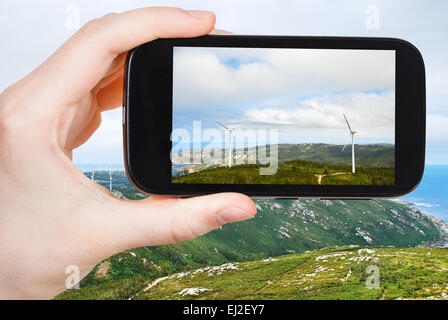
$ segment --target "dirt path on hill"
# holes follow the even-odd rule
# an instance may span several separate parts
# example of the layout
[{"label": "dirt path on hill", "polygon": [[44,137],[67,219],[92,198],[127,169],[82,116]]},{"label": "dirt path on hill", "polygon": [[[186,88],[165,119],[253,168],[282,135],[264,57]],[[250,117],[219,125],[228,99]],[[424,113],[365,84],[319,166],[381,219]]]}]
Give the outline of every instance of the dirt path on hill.
[{"label": "dirt path on hill", "polygon": [[318,179],[318,184],[320,185],[322,181],[322,178],[328,176],[341,175],[348,174],[350,173],[344,172],[338,172],[334,173],[325,175],[321,174],[314,174]]}]

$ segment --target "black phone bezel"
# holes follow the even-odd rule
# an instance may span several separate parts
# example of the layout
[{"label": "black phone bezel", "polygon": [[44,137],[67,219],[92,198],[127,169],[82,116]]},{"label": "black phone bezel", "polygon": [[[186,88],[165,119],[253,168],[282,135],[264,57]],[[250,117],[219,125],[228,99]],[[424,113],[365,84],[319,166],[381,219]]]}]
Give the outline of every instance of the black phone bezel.
[{"label": "black phone bezel", "polygon": [[[124,77],[123,128],[125,168],[131,183],[142,192],[151,195],[176,196],[189,196],[219,192],[239,192],[256,197],[277,197],[288,198],[307,197],[357,199],[362,198],[395,197],[409,193],[417,186],[423,175],[425,156],[425,131],[426,119],[425,72],[423,59],[419,51],[410,43],[401,39],[385,38],[265,36],[208,35],[196,38],[159,39],[142,45],[130,51],[126,59]],[[296,48],[336,49],[366,49],[395,50],[396,54],[395,167],[396,173],[394,186],[346,186],[324,185],[265,185],[211,184],[171,184],[171,145],[170,136],[172,129],[172,100],[173,46],[213,47]]]}]

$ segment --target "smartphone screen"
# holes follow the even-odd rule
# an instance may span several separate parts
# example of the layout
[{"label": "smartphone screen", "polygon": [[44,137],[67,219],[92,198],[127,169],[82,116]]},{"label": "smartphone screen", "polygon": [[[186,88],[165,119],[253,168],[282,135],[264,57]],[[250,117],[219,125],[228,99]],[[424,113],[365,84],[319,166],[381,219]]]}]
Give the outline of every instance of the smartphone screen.
[{"label": "smartphone screen", "polygon": [[219,192],[239,192],[255,197],[295,198],[316,197],[323,199],[367,199],[375,197],[396,197],[410,192],[419,184],[424,168],[426,112],[425,69],[421,53],[410,43],[402,39],[385,38],[208,35],[194,38],[160,39],[142,45],[130,51],[125,63],[123,125],[126,170],[133,184],[141,191],[153,195],[186,197]]},{"label": "smartphone screen", "polygon": [[191,184],[272,184],[307,185],[395,185],[395,50],[247,48],[193,47],[173,47],[173,60],[172,175],[172,183]]}]

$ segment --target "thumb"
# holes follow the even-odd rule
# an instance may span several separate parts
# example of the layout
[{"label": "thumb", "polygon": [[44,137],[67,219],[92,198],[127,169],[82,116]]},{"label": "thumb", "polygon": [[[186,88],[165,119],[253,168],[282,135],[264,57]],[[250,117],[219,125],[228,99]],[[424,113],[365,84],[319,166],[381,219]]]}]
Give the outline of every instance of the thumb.
[{"label": "thumb", "polygon": [[101,228],[109,239],[115,239],[113,246],[117,251],[143,246],[152,246],[178,242],[195,238],[219,227],[223,224],[252,218],[256,212],[256,207],[253,201],[246,195],[235,193],[222,193],[185,199],[150,198],[138,201],[124,201],[108,202],[107,207],[103,212],[105,222]]}]

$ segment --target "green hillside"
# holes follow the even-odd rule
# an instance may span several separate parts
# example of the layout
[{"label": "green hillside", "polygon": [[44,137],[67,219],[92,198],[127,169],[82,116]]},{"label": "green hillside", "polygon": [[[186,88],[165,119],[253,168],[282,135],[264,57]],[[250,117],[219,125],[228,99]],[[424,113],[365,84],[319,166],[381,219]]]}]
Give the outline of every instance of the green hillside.
[{"label": "green hillside", "polygon": [[[317,299],[448,299],[448,248],[420,248],[404,249],[385,247],[370,247],[349,246],[345,247],[332,247],[319,250],[250,262],[236,263],[228,263],[214,267],[210,266],[157,278],[137,278],[107,283],[100,286],[67,291],[57,299],[109,299],[113,298],[142,300],[162,299]],[[379,282],[372,278],[377,274]]]},{"label": "green hillside", "polygon": [[[174,274],[165,279],[158,279],[154,281],[146,281],[143,289],[130,298],[135,299],[448,299],[448,249],[413,249],[344,247],[346,248],[329,248],[297,255],[292,255],[252,262],[229,264],[196,270],[186,273]],[[379,280],[376,285],[372,277],[374,269],[378,270]]]},{"label": "green hillside", "polygon": [[[279,161],[294,160],[305,160],[329,164],[342,164],[351,165],[351,145],[346,147],[344,151],[342,151],[343,145],[321,144],[279,144],[278,149]],[[364,167],[394,167],[395,163],[395,145],[374,144],[360,145],[355,145],[357,165]]]},{"label": "green hillside", "polygon": [[377,167],[371,168],[361,167],[357,167],[355,175],[351,171],[351,165],[333,165],[303,160],[288,160],[283,162],[279,163],[276,173],[271,175],[260,175],[260,170],[263,166],[255,164],[249,164],[237,165],[230,167],[223,167],[211,168],[192,173],[186,173],[172,177],[172,183],[199,184],[280,184],[313,185],[319,184],[326,185],[394,185],[395,181],[395,168]]},{"label": "green hillside", "polygon": [[[352,154],[351,145],[346,147],[342,152],[343,145],[316,143],[303,143],[301,144],[281,144],[277,145],[278,159],[279,162],[294,160],[303,160],[333,165],[351,165]],[[395,167],[395,146],[386,144],[355,144],[356,160],[356,165],[364,167]],[[233,152],[235,164],[239,160],[245,159],[248,160],[255,160],[257,154],[269,156],[273,146],[259,146],[246,149],[238,149]],[[194,159],[201,158],[202,150],[192,152],[189,163]],[[219,151],[223,158],[226,154],[228,150],[222,149]],[[228,163],[224,158],[221,162]]]},{"label": "green hillside", "polygon": [[[446,225],[410,205],[388,200],[356,201],[336,201],[303,199],[305,200],[256,200],[258,212],[255,218],[248,221],[225,225],[219,229],[193,240],[166,246],[138,248],[117,254],[107,259],[97,266],[81,283],[81,290],[69,290],[58,297],[69,299],[126,299],[142,290],[149,281],[178,272],[185,272],[209,266],[248,261],[262,260],[268,257],[302,253],[308,250],[314,250],[330,246],[354,245],[412,247],[420,245],[430,245],[436,242],[446,243]],[[142,196],[133,189],[120,189],[119,195],[137,198]]]}]

